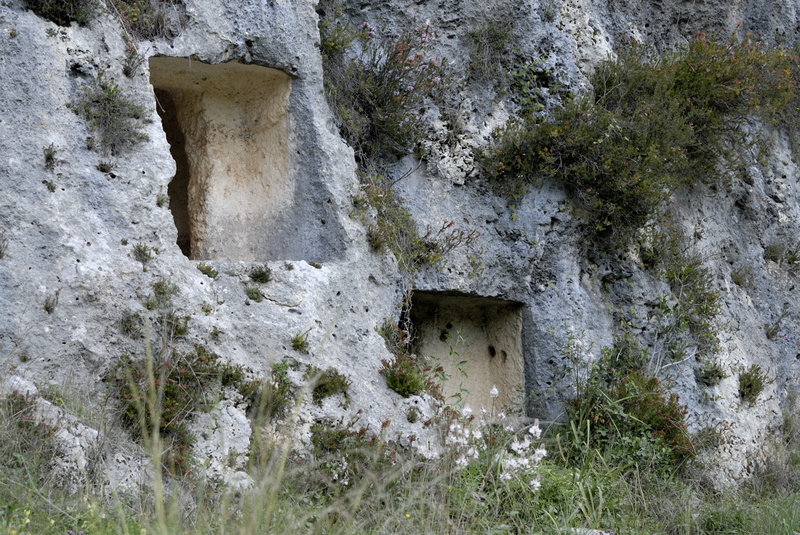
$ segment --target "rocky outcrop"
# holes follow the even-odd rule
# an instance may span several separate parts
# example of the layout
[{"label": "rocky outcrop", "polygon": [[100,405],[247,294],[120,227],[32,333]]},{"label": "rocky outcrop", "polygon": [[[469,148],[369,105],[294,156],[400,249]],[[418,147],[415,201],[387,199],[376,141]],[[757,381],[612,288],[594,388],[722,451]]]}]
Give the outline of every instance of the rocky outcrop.
[{"label": "rocky outcrop", "polygon": [[[463,33],[502,12],[513,27],[515,63],[542,61],[562,87],[580,92],[597,62],[611,56],[623,34],[665,49],[683,43],[697,31],[757,32],[776,42],[794,43],[800,35],[800,19],[793,2],[617,2],[613,1],[361,2],[344,8],[355,23],[369,21],[391,35],[412,24],[430,23],[437,38],[433,51],[458,72],[451,97],[464,117],[463,129],[450,144],[444,120],[434,108],[424,163],[411,156],[396,162],[397,190],[420,227],[439,228],[444,220],[481,233],[479,241],[451,253],[444,268],[401,273],[391,253],[370,250],[365,226],[351,215],[359,185],[353,153],[339,137],[324,97],[317,14],[312,3],[184,0],[174,37],[133,40],[112,9],[102,8],[90,27],[58,27],[11,0],[0,5],[0,147],[0,238],[0,361],[8,378],[84,393],[93,410],[111,404],[106,376],[123,353],[144,355],[143,339],[120,330],[122,319],[136,313],[157,323],[163,312],[144,306],[155,282],[167,280],[178,289],[171,302],[175,316],[188,317],[188,332],[175,346],[203,345],[256,377],[267,378],[272,364],[288,359],[321,369],[332,367],[350,378],[349,405],[332,401],[301,406],[297,439],[302,444],[313,421],[361,412],[363,425],[390,420],[389,435],[435,448],[436,438],[423,422],[406,419],[411,404],[430,415],[429,398],[405,399],[388,389],[379,370],[390,355],[375,328],[400,316],[400,301],[409,289],[419,290],[415,320],[433,352],[461,351],[442,330],[462,328],[471,345],[463,350],[465,367],[484,370],[471,376],[469,389],[477,404],[485,403],[492,384],[525,391],[502,393],[518,407],[533,397],[528,412],[543,419],[558,419],[561,399],[573,386],[559,374],[568,326],[591,341],[593,353],[612,345],[621,309],[630,310],[631,331],[645,339],[655,328],[652,312],[668,289],[634,255],[591,259],[563,191],[547,183],[512,206],[486,189],[473,162],[473,150],[485,144],[492,130],[514,114],[516,103],[464,77],[469,59]],[[679,219],[722,299],[719,361],[730,375],[712,388],[699,387],[694,373],[699,364],[691,357],[664,368],[690,412],[696,430],[718,421],[729,431],[718,450],[720,482],[735,482],[761,456],[800,373],[795,276],[763,253],[775,242],[795,244],[800,220],[796,153],[785,133],[763,129],[771,142],[765,166],[751,166],[730,188],[691,192],[674,200]],[[75,111],[82,90],[100,75],[145,109],[141,127],[148,138],[112,155],[86,141],[99,135]],[[200,447],[214,476],[245,486],[241,472],[252,429],[234,394],[198,421],[209,429]],[[135,481],[142,464],[117,444],[109,444],[104,469],[112,482]],[[735,370],[759,364],[772,381],[754,404],[741,403]],[[97,440],[97,430],[80,428],[65,416],[63,428],[77,430],[65,439],[80,470],[84,450]],[[254,266],[269,266],[272,281],[256,285],[248,274]],[[143,59],[129,78],[123,72],[131,45]],[[292,349],[292,337],[307,332],[308,352]],[[220,273],[214,280],[196,269],[201,260]],[[493,372],[499,358],[513,366],[512,372]],[[732,276],[749,273],[749,285],[734,284]],[[255,287],[261,301],[244,292]]]}]

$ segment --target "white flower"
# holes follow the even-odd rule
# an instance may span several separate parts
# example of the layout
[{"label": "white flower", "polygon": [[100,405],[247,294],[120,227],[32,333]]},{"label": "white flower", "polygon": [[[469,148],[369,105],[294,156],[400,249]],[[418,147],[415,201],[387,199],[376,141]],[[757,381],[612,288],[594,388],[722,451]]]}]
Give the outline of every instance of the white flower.
[{"label": "white flower", "polygon": [[529,482],[530,486],[533,491],[537,491],[541,488],[541,484],[539,480],[538,479],[534,479]]},{"label": "white flower", "polygon": [[497,385],[493,385],[490,391],[490,397],[494,399],[498,398],[499,396],[499,392],[496,386]]},{"label": "white flower", "polygon": [[539,439],[541,435],[541,430],[539,426],[539,422],[537,418],[534,422],[533,426],[530,427],[528,431],[535,439]]},{"label": "white flower", "polygon": [[472,410],[469,406],[464,406],[464,408],[462,410],[462,416],[467,417],[471,415],[473,411]]}]

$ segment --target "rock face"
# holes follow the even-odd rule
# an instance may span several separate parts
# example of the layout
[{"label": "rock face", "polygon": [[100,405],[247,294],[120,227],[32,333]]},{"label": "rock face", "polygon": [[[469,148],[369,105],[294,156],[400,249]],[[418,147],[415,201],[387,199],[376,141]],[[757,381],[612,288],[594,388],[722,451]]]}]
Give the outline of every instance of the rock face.
[{"label": "rock face", "polygon": [[[451,253],[444,268],[401,273],[391,253],[370,250],[365,226],[351,215],[359,184],[352,150],[340,139],[324,96],[317,13],[312,2],[255,2],[184,0],[173,37],[134,42],[144,60],[129,77],[122,74],[130,44],[114,10],[102,8],[90,27],[59,27],[26,10],[21,0],[0,4],[0,185],[0,351],[7,390],[19,381],[81,392],[97,412],[112,404],[105,378],[123,353],[145,355],[143,339],[119,328],[125,315],[149,316],[157,326],[162,312],[144,307],[155,283],[167,280],[179,290],[171,302],[175,316],[188,317],[188,331],[175,347],[202,345],[264,379],[273,364],[288,358],[319,369],[334,368],[351,379],[348,409],[333,399],[301,406],[296,439],[302,444],[313,421],[358,411],[365,426],[390,419],[389,435],[435,445],[431,430],[405,419],[411,405],[430,415],[429,399],[401,397],[385,386],[380,360],[392,358],[376,329],[386,320],[397,321],[405,292],[417,290],[411,320],[422,334],[422,349],[443,358],[455,350],[466,360],[469,396],[475,405],[487,404],[492,385],[502,388],[502,399],[542,419],[558,419],[561,401],[573,386],[558,374],[568,326],[592,342],[592,353],[611,345],[618,328],[614,307],[635,310],[632,331],[645,337],[654,327],[648,314],[667,290],[634,259],[621,256],[615,264],[590,260],[563,191],[549,184],[528,194],[512,208],[486,190],[473,163],[473,151],[514,112],[514,104],[465,78],[455,84],[466,124],[455,145],[441,142],[442,124],[433,120],[424,163],[410,156],[396,163],[397,189],[421,229],[451,221],[483,235],[474,244]],[[773,242],[797,242],[800,208],[795,150],[783,132],[764,132],[774,141],[765,166],[746,169],[747,178],[725,190],[675,198],[680,220],[722,298],[719,359],[730,375],[712,388],[701,388],[694,377],[698,363],[691,357],[663,369],[688,407],[695,430],[720,421],[731,431],[719,448],[719,482],[740,480],[764,451],[800,374],[796,278],[764,252]],[[454,71],[464,73],[469,60],[463,33],[498,13],[506,13],[516,37],[515,59],[522,63],[542,59],[564,87],[580,92],[597,62],[611,56],[623,34],[664,49],[684,43],[697,31],[757,32],[774,41],[792,44],[800,37],[800,14],[792,1],[709,2],[523,1],[400,1],[345,4],[345,12],[357,25],[368,20],[390,34],[425,20],[435,30],[435,54],[446,58]],[[84,88],[100,74],[145,109],[143,127],[148,139],[114,155],[86,145],[98,135],[74,110]],[[252,430],[234,395],[195,423],[206,430],[200,447],[214,476],[244,486],[241,471]],[[143,462],[122,448],[105,457],[108,480],[134,487]],[[772,380],[754,404],[741,403],[735,370],[759,364]],[[66,419],[65,428],[78,430],[65,439],[78,466],[97,432]],[[253,266],[269,266],[272,280],[257,285],[249,274]],[[292,338],[307,332],[307,352],[292,349]],[[196,269],[201,260],[220,273],[215,280]],[[733,284],[733,276],[748,272],[750,285]],[[462,350],[455,342],[460,330],[466,341]]]}]

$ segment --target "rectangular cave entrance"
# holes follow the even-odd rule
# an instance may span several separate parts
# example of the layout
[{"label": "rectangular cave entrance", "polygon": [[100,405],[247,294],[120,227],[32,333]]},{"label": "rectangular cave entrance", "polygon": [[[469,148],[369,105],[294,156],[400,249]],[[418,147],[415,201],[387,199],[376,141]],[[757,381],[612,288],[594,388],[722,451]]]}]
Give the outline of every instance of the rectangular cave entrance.
[{"label": "rectangular cave entrance", "polygon": [[168,190],[171,209],[178,233],[178,245],[188,258],[201,260],[259,261],[269,259],[269,240],[277,220],[283,221],[294,202],[294,185],[289,156],[289,119],[288,106],[292,79],[280,70],[234,62],[211,65],[187,58],[154,57],[149,60],[150,78],[157,100],[157,107],[177,170]]},{"label": "rectangular cave entrance", "polygon": [[[432,357],[442,365],[449,379],[444,383],[444,393],[448,398],[460,392],[464,404],[476,410],[484,406],[488,411],[494,402],[495,410],[518,410],[524,407],[524,371],[522,345],[522,307],[519,303],[493,298],[461,295],[452,293],[422,292],[413,292],[409,317],[416,336],[416,353],[421,356]],[[497,387],[500,396],[494,400],[489,396],[493,386]]]}]

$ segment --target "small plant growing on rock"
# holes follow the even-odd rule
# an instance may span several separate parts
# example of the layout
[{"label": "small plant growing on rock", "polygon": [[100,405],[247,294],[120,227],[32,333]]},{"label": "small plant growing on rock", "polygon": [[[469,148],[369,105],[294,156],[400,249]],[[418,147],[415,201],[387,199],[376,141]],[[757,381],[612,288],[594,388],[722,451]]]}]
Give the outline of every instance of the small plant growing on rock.
[{"label": "small plant growing on rock", "polygon": [[753,283],[752,272],[752,268],[748,266],[742,266],[734,269],[731,273],[731,280],[737,285],[744,288],[752,287]]},{"label": "small plant growing on rock", "polygon": [[336,395],[340,394],[344,396],[344,406],[349,405],[349,398],[348,393],[350,385],[350,380],[334,368],[329,368],[323,371],[313,366],[306,370],[305,379],[312,384],[312,399],[317,405],[321,405],[324,399]]},{"label": "small plant growing on rock", "polygon": [[97,164],[96,168],[100,171],[104,173],[108,173],[112,171],[116,165],[113,160],[102,160]]},{"label": "small plant growing on rock", "polygon": [[100,77],[81,89],[77,101],[74,106],[75,111],[88,122],[89,128],[98,133],[101,146],[115,155],[138,143],[149,139],[139,122],[147,115],[145,109],[125,96],[119,86]]},{"label": "small plant growing on rock", "polygon": [[161,435],[170,441],[161,459],[171,473],[177,475],[188,475],[193,469],[192,447],[195,439],[188,430],[187,421],[195,411],[206,410],[221,388],[234,387],[250,402],[258,395],[259,383],[244,380],[244,372],[241,368],[221,362],[220,357],[200,346],[195,346],[193,351],[186,353],[173,352],[166,355],[135,361],[128,355],[122,355],[118,365],[105,377],[117,387],[123,408],[122,421],[136,437],[151,437],[156,424]]},{"label": "small plant growing on rock", "polygon": [[782,321],[787,318],[790,314],[787,303],[786,305],[785,303],[777,320],[771,324],[765,325],[765,331],[766,335],[769,340],[774,340],[780,332]]},{"label": "small plant growing on rock", "polygon": [[715,386],[728,376],[723,367],[718,361],[708,361],[695,370],[695,377],[698,382],[704,386],[709,387]]},{"label": "small plant growing on rock", "polygon": [[262,411],[263,415],[272,418],[279,418],[284,417],[293,400],[293,385],[288,374],[291,364],[287,362],[279,362],[272,365],[269,380],[262,385],[261,397],[258,401],[259,405],[258,409]]},{"label": "small plant growing on rock", "polygon": [[738,375],[739,383],[738,391],[741,402],[753,405],[766,386],[773,382],[759,365],[753,364],[747,368],[740,371]]},{"label": "small plant growing on rock", "polygon": [[506,74],[503,64],[514,49],[514,38],[510,24],[505,21],[489,20],[466,32],[466,40],[470,50],[470,58],[469,71],[471,76],[477,80],[489,80],[495,82],[502,81]]},{"label": "small plant growing on rock", "polygon": [[61,26],[69,26],[72,21],[78,22],[79,26],[87,26],[93,17],[97,8],[97,4],[95,0],[24,0],[25,6],[39,16]]},{"label": "small plant growing on rock", "polygon": [[152,248],[142,243],[136,243],[133,247],[131,254],[133,259],[141,263],[144,271],[146,271],[146,264],[153,258],[152,254],[153,250]]},{"label": "small plant growing on rock", "polygon": [[248,298],[256,302],[260,302],[263,301],[263,296],[259,287],[255,286],[245,286],[245,293]]},{"label": "small plant growing on rock", "polygon": [[205,275],[210,278],[216,280],[219,274],[217,270],[216,270],[210,265],[201,261],[197,266],[198,270]]},{"label": "small plant growing on rock", "polygon": [[144,321],[142,315],[139,313],[135,313],[131,311],[124,312],[118,323],[120,332],[132,338],[138,338],[142,336],[143,332]]},{"label": "small plant growing on rock", "polygon": [[386,381],[388,387],[402,396],[407,398],[413,395],[418,395],[424,392],[426,385],[426,379],[416,360],[409,355],[403,354],[397,354],[390,360],[383,359],[381,362],[383,368],[379,371]]},{"label": "small plant growing on rock", "polygon": [[771,243],[765,248],[764,253],[764,260],[771,261],[780,264],[783,260],[785,252],[785,248],[782,242],[776,241]]},{"label": "small plant growing on rock", "polygon": [[298,333],[292,338],[291,343],[292,349],[299,352],[304,353],[308,353],[309,350],[308,335],[311,329],[309,329],[302,333]]},{"label": "small plant growing on rock", "polygon": [[254,267],[250,270],[249,275],[250,279],[254,282],[260,284],[269,283],[272,279],[272,271],[267,265]]},{"label": "small plant growing on rock", "polygon": [[52,314],[58,304],[59,300],[60,288],[51,295],[46,296],[43,306],[44,310],[49,314]]},{"label": "small plant growing on rock", "polygon": [[408,153],[423,136],[425,125],[425,100],[430,97],[437,99],[446,85],[444,63],[426,57],[430,42],[434,38],[432,29],[427,25],[402,33],[396,40],[381,36],[379,30],[366,21],[359,29],[344,21],[340,9],[335,7],[326,12],[320,23],[321,49],[323,60],[325,92],[335,116],[341,135],[355,151],[357,161],[362,164],[379,157]]},{"label": "small plant growing on rock", "polygon": [[56,160],[55,158],[57,150],[52,142],[49,146],[44,149],[44,160],[45,168],[49,171],[53,171],[55,167]]},{"label": "small plant growing on rock", "polygon": [[0,230],[0,260],[6,257],[7,250],[8,244],[8,239],[4,230]]},{"label": "small plant growing on rock", "polygon": [[113,5],[119,14],[124,25],[132,32],[145,39],[155,39],[161,37],[170,37],[167,7],[163,1],[139,0],[112,0]]},{"label": "small plant growing on rock", "polygon": [[149,298],[145,301],[145,307],[149,310],[153,310],[158,309],[162,310],[172,307],[172,298],[180,293],[179,288],[168,279],[163,278],[153,283],[152,288],[153,292]]}]

